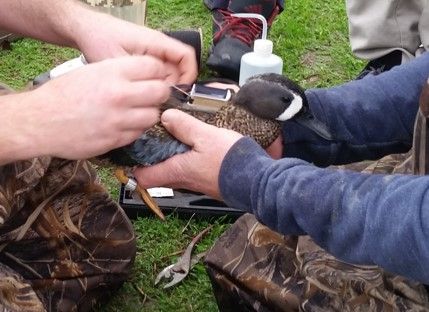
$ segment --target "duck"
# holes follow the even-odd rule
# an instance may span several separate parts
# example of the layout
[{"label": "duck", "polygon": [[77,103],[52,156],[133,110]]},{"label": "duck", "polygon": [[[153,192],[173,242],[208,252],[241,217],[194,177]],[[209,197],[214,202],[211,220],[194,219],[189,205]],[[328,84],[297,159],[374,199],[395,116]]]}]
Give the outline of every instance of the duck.
[{"label": "duck", "polygon": [[[232,92],[231,99],[215,109],[202,105],[194,105],[188,91],[190,86],[172,87],[170,98],[159,107],[161,112],[171,108],[179,109],[211,125],[236,131],[255,140],[262,148],[266,148],[278,138],[281,133],[282,123],[290,121],[299,123],[327,140],[333,139],[329,129],[312,114],[304,90],[295,82],[283,75],[270,73],[253,76],[236,92]],[[189,151],[190,147],[174,138],[163,128],[162,124],[158,123],[146,131],[132,143],[110,151],[99,158],[121,168],[133,168],[137,166],[150,166],[163,161],[175,155]],[[149,198],[146,191],[140,188],[139,192],[147,206],[162,219],[163,215],[153,199]],[[115,174],[122,183],[126,184],[130,182],[129,174],[117,170]]]}]

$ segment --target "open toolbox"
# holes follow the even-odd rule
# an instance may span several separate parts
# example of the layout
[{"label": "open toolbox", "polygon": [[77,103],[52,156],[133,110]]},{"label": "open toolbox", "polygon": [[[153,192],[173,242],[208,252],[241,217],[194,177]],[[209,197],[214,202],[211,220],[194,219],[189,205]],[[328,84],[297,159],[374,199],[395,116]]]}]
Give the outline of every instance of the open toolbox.
[{"label": "open toolbox", "polygon": [[[222,202],[201,194],[190,192],[183,190],[174,190],[174,196],[170,197],[166,197],[154,198],[162,210],[165,215],[173,213],[179,217],[184,218],[189,218],[192,216],[199,218],[214,218],[221,217],[233,221],[243,214],[244,212],[240,210],[228,207]],[[121,185],[119,203],[129,217],[133,219],[139,216],[155,216],[151,211],[137,195],[125,189],[124,185]]]}]

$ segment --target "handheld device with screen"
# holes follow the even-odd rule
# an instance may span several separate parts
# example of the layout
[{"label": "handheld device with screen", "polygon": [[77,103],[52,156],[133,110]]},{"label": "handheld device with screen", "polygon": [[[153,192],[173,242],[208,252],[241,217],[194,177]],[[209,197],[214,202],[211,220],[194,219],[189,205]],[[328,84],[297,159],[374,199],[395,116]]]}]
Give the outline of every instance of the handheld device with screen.
[{"label": "handheld device with screen", "polygon": [[200,84],[193,84],[190,94],[191,99],[193,105],[199,105],[213,108],[214,109],[218,109],[231,99],[232,94],[231,90],[211,87]]}]

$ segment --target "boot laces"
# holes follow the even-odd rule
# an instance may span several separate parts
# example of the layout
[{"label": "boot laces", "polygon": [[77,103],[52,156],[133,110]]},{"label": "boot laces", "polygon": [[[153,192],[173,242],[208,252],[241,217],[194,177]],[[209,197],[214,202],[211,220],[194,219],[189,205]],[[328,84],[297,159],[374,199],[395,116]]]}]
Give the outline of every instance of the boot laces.
[{"label": "boot laces", "polygon": [[250,19],[246,19],[232,16],[233,13],[231,11],[219,9],[218,11],[222,16],[222,21],[220,24],[215,18],[215,23],[218,25],[219,29],[214,35],[213,41],[216,43],[225,35],[227,34],[232,37],[236,38],[250,46],[252,45],[253,41],[259,37],[262,31],[262,23],[258,20]]}]

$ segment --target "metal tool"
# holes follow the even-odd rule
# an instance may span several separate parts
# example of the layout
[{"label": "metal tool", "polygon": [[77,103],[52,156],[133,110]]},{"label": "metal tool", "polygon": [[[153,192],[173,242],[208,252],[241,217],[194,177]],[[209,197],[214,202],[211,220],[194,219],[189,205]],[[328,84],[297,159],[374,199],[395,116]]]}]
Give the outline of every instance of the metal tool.
[{"label": "metal tool", "polygon": [[163,279],[170,281],[162,287],[165,289],[177,284],[183,280],[188,274],[193,265],[197,263],[205,254],[205,252],[192,257],[192,253],[195,246],[201,239],[204,235],[210,231],[212,227],[212,224],[193,238],[191,242],[187,247],[181,257],[174,263],[168,266],[161,271],[157,276],[155,280],[155,286]]}]

